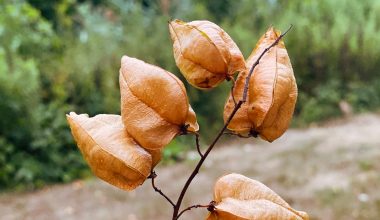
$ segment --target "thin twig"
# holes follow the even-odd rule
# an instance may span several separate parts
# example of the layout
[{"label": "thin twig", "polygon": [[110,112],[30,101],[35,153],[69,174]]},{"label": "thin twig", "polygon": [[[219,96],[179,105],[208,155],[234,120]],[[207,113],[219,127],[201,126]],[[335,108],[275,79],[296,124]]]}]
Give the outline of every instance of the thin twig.
[{"label": "thin twig", "polygon": [[199,133],[195,133],[195,137],[197,150],[201,158],[202,156],[203,158],[203,155],[201,151],[200,146],[199,139],[200,137]]},{"label": "thin twig", "polygon": [[243,102],[246,102],[248,90],[248,86],[247,86],[249,82],[254,69],[259,63],[261,59],[267,51],[268,52],[273,46],[277,45],[280,40],[290,31],[293,26],[294,25],[290,25],[290,27],[282,34],[268,47],[263,51],[257,59],[255,63],[252,66],[246,79],[243,95]]},{"label": "thin twig", "polygon": [[155,186],[155,182],[154,181],[157,176],[158,175],[154,172],[156,171],[152,171],[149,177],[147,178],[151,178],[152,188],[153,186],[154,190],[164,197],[173,207],[174,209],[175,205],[174,202],[166,195],[162,192],[163,191]]},{"label": "thin twig", "polygon": [[237,105],[229,117],[227,121],[216,137],[207,150],[201,158],[197,165],[186,182],[182,190],[174,208],[174,210],[172,220],[177,220],[178,218],[178,214],[182,201],[187,190],[190,184],[194,178],[198,173],[200,168],[207,157],[219,139],[223,134],[231,120],[243,103],[243,101],[239,101]]},{"label": "thin twig", "polygon": [[248,87],[249,81],[252,75],[254,68],[259,64],[260,60],[269,49],[276,45],[281,39],[292,27],[292,24],[288,29],[287,31],[286,31],[277,38],[276,41],[264,50],[253,65],[252,66],[246,80],[244,87],[244,91],[242,100],[239,101],[233,110],[225,123],[223,127],[219,132],[212,143],[211,143],[206,151],[203,155],[193,171],[186,182],[174,207],[173,216],[172,215],[172,220],[177,220],[179,217],[178,213],[185,194],[189,186],[194,178],[198,173],[205,160],[220,138],[221,137],[234,116],[244,102],[246,102],[247,97]]},{"label": "thin twig", "polygon": [[185,212],[190,210],[194,208],[208,208],[211,206],[209,205],[193,205],[191,206],[190,206],[180,212],[177,217],[178,218]]},{"label": "thin twig", "polygon": [[235,79],[232,77],[231,76],[232,81],[231,79],[232,84],[230,94],[231,92],[231,96],[235,106],[237,105],[237,104],[234,94],[235,83],[236,83]]}]

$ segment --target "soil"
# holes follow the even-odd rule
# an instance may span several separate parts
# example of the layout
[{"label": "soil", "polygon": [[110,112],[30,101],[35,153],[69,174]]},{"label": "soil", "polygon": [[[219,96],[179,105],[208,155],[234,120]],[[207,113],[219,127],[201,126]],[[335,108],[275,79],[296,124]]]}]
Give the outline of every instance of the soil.
[{"label": "soil", "polygon": [[[291,129],[281,138],[272,143],[268,143],[255,139],[239,139],[231,138],[218,145],[210,155],[205,164],[191,186],[184,200],[183,208],[195,204],[208,204],[212,199],[213,184],[219,176],[233,172],[240,173],[264,183],[280,195],[296,209],[308,212],[312,220],[347,219],[376,220],[380,219],[380,114],[366,114],[317,127],[299,130]],[[170,205],[157,193],[153,191],[149,180],[133,192],[124,192],[95,178],[77,181],[69,184],[50,186],[38,191],[23,193],[4,193],[0,195],[0,219],[9,220],[45,220],[59,219],[72,220],[76,219],[89,220],[113,219],[118,220],[144,220],[148,219],[163,220],[170,219],[172,211]],[[186,162],[168,166],[158,166],[156,183],[170,198],[177,198],[179,192],[198,159],[196,151],[188,153]],[[206,209],[196,209],[185,213],[181,219],[204,219],[207,214]]]}]

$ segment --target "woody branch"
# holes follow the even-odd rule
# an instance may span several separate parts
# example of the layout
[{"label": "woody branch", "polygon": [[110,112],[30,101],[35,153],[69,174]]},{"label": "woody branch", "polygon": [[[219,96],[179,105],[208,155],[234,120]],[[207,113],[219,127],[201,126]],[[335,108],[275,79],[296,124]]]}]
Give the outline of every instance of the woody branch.
[{"label": "woody branch", "polygon": [[176,203],[172,202],[163,192],[155,187],[154,183],[154,179],[156,176],[152,179],[152,184],[153,188],[165,198],[173,207],[173,211],[172,220],[176,220],[185,212],[190,210],[194,208],[211,208],[215,205],[211,203],[208,205],[193,205],[184,209],[180,213],[180,208],[184,197],[186,193],[188,188],[195,177],[198,173],[204,162],[220,138],[225,132],[229,124],[235,115],[242,105],[244,103],[247,101],[248,91],[249,82],[256,67],[260,62],[261,58],[273,47],[278,44],[281,39],[289,32],[293,25],[292,25],[282,34],[269,46],[263,51],[257,59],[255,63],[253,63],[247,76],[245,81],[242,99],[238,101],[230,115],[223,126],[207,149],[203,155],[200,150],[199,140],[199,136],[200,135],[196,134],[196,142],[197,150],[201,157],[199,161],[183,187]]}]

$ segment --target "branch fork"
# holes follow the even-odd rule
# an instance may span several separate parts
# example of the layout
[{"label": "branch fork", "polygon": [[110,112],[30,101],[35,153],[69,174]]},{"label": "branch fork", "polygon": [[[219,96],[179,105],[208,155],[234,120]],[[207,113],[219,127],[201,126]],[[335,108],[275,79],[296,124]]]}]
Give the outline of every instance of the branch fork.
[{"label": "branch fork", "polygon": [[[155,185],[154,179],[158,176],[156,174],[153,170],[149,177],[152,181],[152,186],[154,190],[164,197],[173,207],[173,211],[172,220],[177,220],[185,212],[195,208],[207,208],[207,210],[211,212],[215,209],[215,201],[210,202],[210,204],[206,205],[193,205],[186,208],[181,211],[180,210],[181,205],[188,188],[195,177],[198,173],[201,167],[209,154],[212,150],[223,134],[236,135],[232,133],[225,132],[229,124],[237,112],[240,108],[247,100],[249,82],[252,75],[256,66],[260,63],[261,58],[273,47],[278,44],[281,39],[289,32],[293,25],[292,25],[282,34],[268,47],[262,52],[250,69],[245,81],[243,95],[242,99],[237,102],[233,96],[235,106],[233,110],[224,125],[215,138],[204,153],[201,152],[199,141],[200,135],[197,133],[195,133],[195,137],[197,150],[200,156],[200,160],[187,180],[176,202],[174,202],[159,189]],[[252,137],[257,137],[257,134],[251,134],[245,138]],[[232,92],[234,89],[234,81],[232,77],[232,80],[230,79],[233,83],[231,90]]]}]

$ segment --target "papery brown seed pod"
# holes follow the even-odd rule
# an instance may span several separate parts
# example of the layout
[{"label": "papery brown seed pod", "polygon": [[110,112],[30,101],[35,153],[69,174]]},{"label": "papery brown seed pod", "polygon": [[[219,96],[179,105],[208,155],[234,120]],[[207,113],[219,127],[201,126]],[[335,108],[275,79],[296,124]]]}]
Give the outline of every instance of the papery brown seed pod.
[{"label": "papery brown seed pod", "polygon": [[73,136],[83,156],[89,165],[94,174],[103,180],[119,188],[126,190],[131,190],[142,184],[149,175],[152,168],[152,156],[135,142],[128,134],[125,129],[120,115],[109,115],[103,114],[90,118],[85,114],[78,115],[72,112],[66,116]]},{"label": "papery brown seed pod", "polygon": [[123,122],[128,132],[142,147],[152,150],[157,150],[162,148],[168,144],[174,137],[182,132],[195,132],[199,129],[194,112],[189,104],[186,91],[182,82],[173,74],[165,70],[137,59],[123,55],[121,63],[120,75],[119,79],[121,95],[121,111]]},{"label": "papery brown seed pod", "polygon": [[[294,110],[297,97],[297,87],[293,71],[288,54],[283,41],[281,39],[278,44],[271,48],[261,59],[259,64],[257,65],[249,82],[249,88],[247,96],[249,102],[243,104],[229,124],[228,129],[241,134],[258,134],[265,140],[271,142],[280,137],[287,129],[291,121]],[[237,78],[233,92],[235,100],[237,101],[242,100],[245,80],[248,75],[248,71],[265,49],[275,42],[280,35],[280,33],[271,27],[260,39],[247,61],[246,71],[241,72]],[[224,114],[224,120],[226,121],[235,106],[231,93],[225,105]]]},{"label": "papery brown seed pod", "polygon": [[[249,106],[248,115],[253,124],[254,128],[264,140],[271,142],[281,136],[287,129],[292,118],[297,98],[297,87],[291,63],[284,43],[281,39],[278,44],[269,50],[262,58],[259,65],[255,69],[249,85]],[[260,39],[255,49],[248,59],[247,66],[252,65],[257,59],[260,54],[280,36],[280,32],[271,27]]]},{"label": "papery brown seed pod", "polygon": [[307,213],[295,210],[278,195],[263,184],[239,174],[229,174],[220,178],[216,183],[214,189],[214,199],[216,203],[215,208],[206,219],[211,220],[229,220],[233,219],[250,220],[278,219],[289,220],[309,220]]},{"label": "papery brown seed pod", "polygon": [[177,66],[190,84],[201,89],[207,89],[215,87],[225,79],[229,80],[234,73],[245,69],[245,64],[244,57],[235,43],[225,31],[217,25],[209,21],[194,21],[187,23],[180,20],[174,20],[169,23],[170,34],[173,41],[173,48],[174,56]]}]

